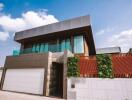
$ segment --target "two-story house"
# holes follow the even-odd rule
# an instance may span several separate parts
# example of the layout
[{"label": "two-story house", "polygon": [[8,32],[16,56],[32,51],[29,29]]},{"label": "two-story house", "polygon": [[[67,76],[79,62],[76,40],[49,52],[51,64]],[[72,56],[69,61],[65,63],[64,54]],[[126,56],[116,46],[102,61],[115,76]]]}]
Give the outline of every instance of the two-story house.
[{"label": "two-story house", "polygon": [[1,85],[1,90],[17,92],[32,94],[40,95],[66,98],[67,93],[67,57],[71,56],[74,54],[81,56],[82,55],[87,55],[87,56],[96,54],[90,21],[90,17],[88,16],[84,16],[76,18],[51,24],[34,28],[18,32],[15,33],[15,35],[14,40],[17,42],[21,44],[20,51],[18,52],[14,52],[14,56],[7,56],[6,59],[4,69],[2,76]]}]

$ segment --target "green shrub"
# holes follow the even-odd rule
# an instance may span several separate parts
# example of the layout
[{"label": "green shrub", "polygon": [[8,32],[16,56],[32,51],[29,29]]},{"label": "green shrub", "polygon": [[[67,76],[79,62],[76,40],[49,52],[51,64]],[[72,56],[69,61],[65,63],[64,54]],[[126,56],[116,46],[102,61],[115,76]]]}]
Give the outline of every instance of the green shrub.
[{"label": "green shrub", "polygon": [[67,76],[70,77],[79,77],[80,75],[79,64],[78,66],[79,58],[77,57],[69,57],[68,60],[67,67],[68,65]]},{"label": "green shrub", "polygon": [[98,72],[98,76],[101,78],[113,78],[112,69],[112,64],[110,55],[106,54],[98,54],[100,55],[96,55],[97,60]]}]

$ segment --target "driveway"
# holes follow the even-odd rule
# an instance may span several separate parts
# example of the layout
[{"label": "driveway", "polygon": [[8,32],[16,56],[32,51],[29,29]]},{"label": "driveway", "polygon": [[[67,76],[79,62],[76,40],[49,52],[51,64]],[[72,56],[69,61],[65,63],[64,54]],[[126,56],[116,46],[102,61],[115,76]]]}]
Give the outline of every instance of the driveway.
[{"label": "driveway", "polygon": [[30,95],[26,94],[16,93],[10,92],[0,91],[0,100],[65,100],[63,99],[59,99],[47,97],[41,96]]}]

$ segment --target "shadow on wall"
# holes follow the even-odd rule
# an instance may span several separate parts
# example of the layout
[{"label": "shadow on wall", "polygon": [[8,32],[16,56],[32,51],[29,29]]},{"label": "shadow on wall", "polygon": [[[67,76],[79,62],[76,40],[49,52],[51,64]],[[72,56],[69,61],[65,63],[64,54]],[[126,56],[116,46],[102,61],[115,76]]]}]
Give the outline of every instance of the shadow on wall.
[{"label": "shadow on wall", "polygon": [[1,83],[2,72],[3,70],[0,69],[0,81]]}]

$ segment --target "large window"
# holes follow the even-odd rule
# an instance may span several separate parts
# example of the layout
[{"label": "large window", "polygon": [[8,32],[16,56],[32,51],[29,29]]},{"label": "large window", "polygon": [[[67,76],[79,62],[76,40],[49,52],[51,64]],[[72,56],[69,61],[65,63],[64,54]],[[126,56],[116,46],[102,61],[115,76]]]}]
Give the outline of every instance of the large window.
[{"label": "large window", "polygon": [[70,39],[68,38],[66,39],[58,41],[60,42],[54,41],[46,43],[41,43],[33,44],[30,52],[36,52],[34,53],[45,52],[49,52],[47,51],[54,52],[64,52],[62,51],[67,50],[72,51]]},{"label": "large window", "polygon": [[75,36],[74,39],[74,53],[84,53],[84,49],[83,36]]},{"label": "large window", "polygon": [[56,41],[54,42],[50,42],[49,45],[49,50],[48,51],[54,52],[58,52],[58,48],[59,49],[57,44]]},{"label": "large window", "polygon": [[40,52],[48,52],[48,43],[41,43],[40,48]]},{"label": "large window", "polygon": [[66,40],[62,40],[60,44],[60,48],[61,50],[60,51],[64,52],[62,51],[67,50],[71,51],[71,44],[70,39],[64,39]]},{"label": "large window", "polygon": [[32,47],[32,52],[48,52],[48,43],[43,43],[39,44],[34,44]]}]

